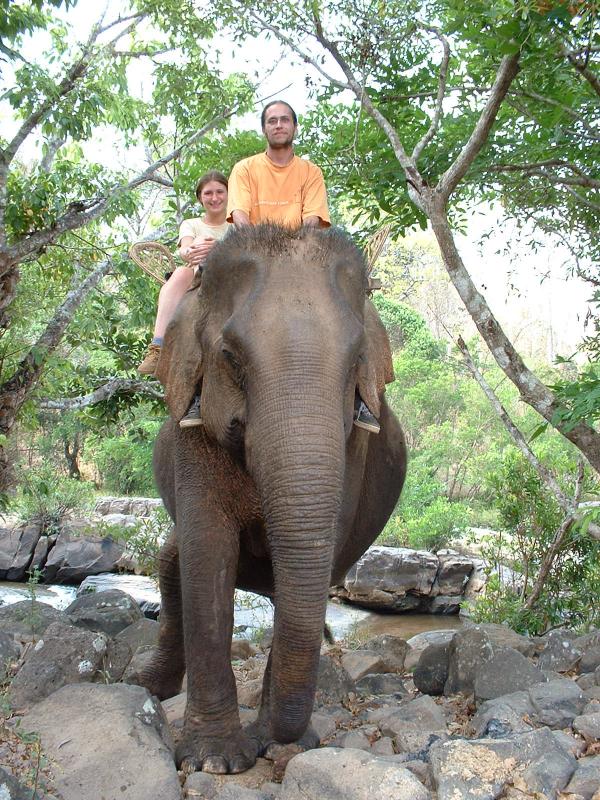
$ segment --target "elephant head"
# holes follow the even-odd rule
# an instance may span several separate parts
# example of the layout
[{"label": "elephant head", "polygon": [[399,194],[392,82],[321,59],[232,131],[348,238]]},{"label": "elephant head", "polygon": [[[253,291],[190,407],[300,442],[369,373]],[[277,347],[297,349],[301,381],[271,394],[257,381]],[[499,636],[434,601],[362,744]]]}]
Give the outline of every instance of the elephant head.
[{"label": "elephant head", "polygon": [[202,381],[202,415],[206,433],[242,462],[254,481],[259,494],[273,566],[275,610],[271,692],[273,737],[280,742],[294,741],[304,733],[311,713],[344,483],[348,440],[354,435],[366,443],[368,434],[353,427],[353,408],[356,389],[376,414],[385,383],[391,376],[390,348],[375,311],[366,297],[367,279],[363,256],[346,235],[336,230],[303,229],[294,232],[269,225],[234,230],[213,250],[205,266],[200,291],[188,292],[167,332],[158,371],[172,416],[177,422],[185,412],[201,377]]}]

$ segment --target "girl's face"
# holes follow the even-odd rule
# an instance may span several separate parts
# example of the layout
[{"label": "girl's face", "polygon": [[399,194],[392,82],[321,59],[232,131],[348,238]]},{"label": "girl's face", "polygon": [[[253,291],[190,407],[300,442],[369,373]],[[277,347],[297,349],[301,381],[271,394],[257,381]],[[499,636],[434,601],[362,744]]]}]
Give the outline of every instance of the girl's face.
[{"label": "girl's face", "polygon": [[217,181],[209,181],[202,189],[200,193],[200,201],[204,209],[215,214],[224,211],[226,208],[228,194],[227,189],[223,184]]}]

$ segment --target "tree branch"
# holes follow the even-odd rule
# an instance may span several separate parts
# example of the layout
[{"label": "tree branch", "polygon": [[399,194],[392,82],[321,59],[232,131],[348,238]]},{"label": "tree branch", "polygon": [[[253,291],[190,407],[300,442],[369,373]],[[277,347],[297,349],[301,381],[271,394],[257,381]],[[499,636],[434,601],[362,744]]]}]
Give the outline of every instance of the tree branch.
[{"label": "tree branch", "polygon": [[485,143],[496,118],[498,111],[519,68],[519,53],[503,58],[499,68],[487,102],[467,142],[454,162],[441,178],[436,190],[447,200],[464,176]]},{"label": "tree branch", "polygon": [[[571,510],[565,517],[554,537],[549,549],[545,553],[541,563],[537,577],[531,592],[526,601],[525,608],[532,609],[539,598],[542,591],[546,579],[552,567],[554,561],[566,537],[575,521],[575,513]],[[578,466],[578,471],[576,479],[574,495],[574,504],[576,508],[582,491],[584,472],[583,463],[580,459]]]},{"label": "tree branch", "polygon": [[600,81],[596,75],[584,64],[582,64],[570,53],[563,48],[563,53],[574,67],[588,82],[596,94],[600,97]]},{"label": "tree branch", "polygon": [[434,113],[429,129],[415,146],[412,153],[412,159],[416,163],[421,154],[424,149],[434,137],[439,127],[443,112],[443,101],[446,91],[447,75],[450,56],[450,48],[447,40],[438,29],[432,26],[428,26],[421,23],[421,27],[428,31],[432,32],[441,42],[443,49],[443,54],[439,72],[437,98]]},{"label": "tree branch", "polygon": [[158,388],[159,384],[141,379],[113,378],[90,393],[82,396],[57,400],[44,399],[39,402],[39,408],[47,410],[67,411],[80,410],[108,399],[117,393],[124,394],[142,394],[157,399],[164,399],[164,393],[162,389]]},{"label": "tree branch", "polygon": [[[465,364],[469,371],[480,387],[515,444],[522,453],[551,493],[567,517],[571,517],[571,523],[575,521],[581,493],[580,480],[578,483],[579,489],[573,498],[568,498],[562,490],[552,472],[543,465],[529,446],[522,433],[513,422],[503,405],[474,362],[467,346],[463,339],[459,336],[457,345],[462,354]],[[600,540],[600,527],[591,524],[589,532],[592,537]],[[580,460],[580,472],[583,464]]]},{"label": "tree branch", "polygon": [[218,115],[174,150],[154,162],[126,184],[118,184],[106,195],[99,198],[72,204],[70,209],[55,221],[51,227],[29,234],[10,247],[0,249],[0,276],[9,270],[12,266],[31,254],[38,252],[65,232],[81,227],[99,217],[113,200],[125,193],[154,178],[156,171],[179,156],[183,150],[204,136],[220,122],[232,115],[235,111],[227,111]]}]

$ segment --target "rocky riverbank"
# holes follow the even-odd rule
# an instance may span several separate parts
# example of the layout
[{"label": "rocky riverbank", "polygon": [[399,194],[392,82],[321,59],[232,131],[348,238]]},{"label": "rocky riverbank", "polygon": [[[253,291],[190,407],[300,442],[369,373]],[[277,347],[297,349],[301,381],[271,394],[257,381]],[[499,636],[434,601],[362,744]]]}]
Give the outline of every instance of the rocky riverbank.
[{"label": "rocky riverbank", "polygon": [[[136,571],[136,562],[119,541],[118,533],[149,519],[161,504],[160,500],[144,498],[116,498],[106,497],[97,502],[94,514],[87,519],[66,520],[48,536],[41,524],[22,524],[0,528],[0,581],[23,582],[34,569],[44,583],[79,585],[89,578],[104,574]],[[369,609],[393,613],[412,612],[439,614],[457,614],[465,600],[472,598],[483,588],[485,582],[483,561],[448,549],[433,553],[405,548],[372,546],[349,572],[342,585],[333,589],[331,594],[344,602]],[[159,609],[158,602],[150,609],[147,598],[141,597],[140,604],[145,602],[148,615],[156,617]]]},{"label": "rocky riverbank", "polygon": [[[158,623],[144,618],[137,604],[124,593],[112,591],[79,597],[64,613],[33,601],[0,608],[0,663],[7,664],[7,696],[14,712],[0,724],[0,796],[32,799],[31,782],[37,774],[37,798],[72,800],[179,800],[192,797],[221,800],[464,800],[544,800],[600,800],[600,630],[582,636],[557,630],[538,640],[518,635],[501,625],[481,625],[421,634],[409,640],[380,635],[351,650],[340,644],[323,647],[317,698],[312,723],[321,740],[321,748],[302,753],[292,746],[282,747],[272,762],[260,759],[253,769],[239,776],[178,775],[171,754],[181,728],[186,693],[160,703],[140,687],[126,685],[127,676],[148,658],[155,641]],[[269,643],[259,647],[244,640],[233,643],[232,656],[242,719],[245,723],[255,716]]]}]

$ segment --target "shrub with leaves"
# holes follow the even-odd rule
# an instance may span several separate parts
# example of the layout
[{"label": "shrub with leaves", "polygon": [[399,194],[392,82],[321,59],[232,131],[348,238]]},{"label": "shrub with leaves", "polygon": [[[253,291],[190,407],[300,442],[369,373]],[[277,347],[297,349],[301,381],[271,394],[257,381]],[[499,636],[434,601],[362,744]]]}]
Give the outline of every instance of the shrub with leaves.
[{"label": "shrub with leaves", "polygon": [[57,475],[53,467],[48,464],[34,469],[23,470],[20,479],[20,492],[15,502],[17,512],[24,521],[34,521],[42,523],[45,533],[51,533],[57,529],[61,521],[74,512],[84,512],[90,510],[93,506],[95,490],[93,484]]}]

